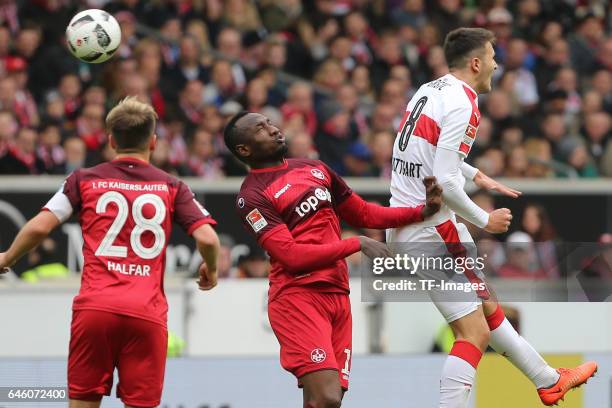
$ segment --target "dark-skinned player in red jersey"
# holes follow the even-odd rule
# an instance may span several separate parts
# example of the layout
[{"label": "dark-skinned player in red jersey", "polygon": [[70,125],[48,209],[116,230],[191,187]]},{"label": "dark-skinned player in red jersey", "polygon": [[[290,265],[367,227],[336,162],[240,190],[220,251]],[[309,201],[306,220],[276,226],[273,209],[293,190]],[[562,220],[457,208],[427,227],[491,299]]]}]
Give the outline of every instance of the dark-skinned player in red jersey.
[{"label": "dark-skinned player in red jersey", "polygon": [[155,146],[155,125],[157,116],[151,106],[128,97],[110,111],[106,119],[110,145],[118,155],[113,161],[73,172],[43,210],[22,228],[6,253],[0,253],[0,268],[8,267],[37,245],[57,226],[68,219],[73,212],[78,212],[83,234],[84,265],[80,293],[74,298],[68,365],[68,388],[71,408],[98,408],[103,395],[111,395],[114,368],[118,369],[119,382],[116,392],[127,407],[155,407],[159,405],[163,386],[167,348],[167,304],[163,284],[166,248],[174,221],[193,237],[204,260],[200,270],[199,289],[206,290],[213,288],[217,281],[218,238],[212,226],[215,222],[184,183],[149,164],[150,154]]},{"label": "dark-skinned player in red jersey", "polygon": [[341,238],[339,218],[356,227],[383,229],[418,222],[438,211],[441,204],[441,190],[433,178],[427,178],[427,205],[413,208],[388,208],[366,202],[349,188],[343,180],[321,161],[302,159],[285,159],[287,145],[281,131],[264,116],[258,113],[242,112],[230,119],[224,131],[225,143],[235,156],[251,168],[243,183],[236,202],[236,209],[247,230],[254,234],[258,242],[270,255],[271,265],[268,313],[270,322],[281,347],[281,365],[298,378],[298,386],[303,387],[304,408],[340,408],[344,391],[348,389],[352,349],[352,325],[347,267],[344,257],[359,251],[372,258],[391,255],[385,244],[365,237]]}]

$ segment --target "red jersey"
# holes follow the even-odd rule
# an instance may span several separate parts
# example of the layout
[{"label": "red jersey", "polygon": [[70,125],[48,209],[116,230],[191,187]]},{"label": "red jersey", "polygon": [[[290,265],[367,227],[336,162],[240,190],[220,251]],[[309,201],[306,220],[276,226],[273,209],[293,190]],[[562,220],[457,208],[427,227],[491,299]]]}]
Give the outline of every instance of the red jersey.
[{"label": "red jersey", "polygon": [[[280,166],[263,169],[251,170],[242,184],[236,203],[237,211],[246,228],[255,235],[260,245],[265,246],[265,241],[279,228],[285,225],[297,243],[310,244],[323,244],[341,241],[341,232],[339,218],[335,208],[351,195],[352,191],[340,177],[323,163],[317,160],[299,159],[288,159]],[[272,257],[271,262],[269,301],[273,301],[282,292],[284,294],[304,290],[304,286],[321,291],[349,293],[348,272],[346,261],[342,259],[316,269],[297,273],[288,272],[276,258]],[[297,253],[292,255],[296,257],[302,256]]]},{"label": "red jersey", "polygon": [[167,321],[167,304],[163,283],[165,264],[165,252],[170,236],[173,220],[189,234],[202,224],[216,224],[211,216],[196,200],[187,185],[157,168],[141,160],[125,158],[102,164],[89,169],[77,170],[68,177],[59,191],[43,209],[53,212],[62,222],[69,218],[73,211],[78,211],[84,240],[83,249],[84,263],[81,288],[73,303],[73,310],[91,309],[111,312],[149,320],[165,326]]}]

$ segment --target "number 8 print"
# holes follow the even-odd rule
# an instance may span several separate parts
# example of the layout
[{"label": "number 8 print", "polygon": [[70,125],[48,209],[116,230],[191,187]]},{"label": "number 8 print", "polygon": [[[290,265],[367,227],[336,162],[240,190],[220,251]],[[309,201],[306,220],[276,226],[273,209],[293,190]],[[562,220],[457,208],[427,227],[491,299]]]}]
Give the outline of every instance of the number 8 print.
[{"label": "number 8 print", "polygon": [[398,145],[400,151],[405,151],[408,144],[410,138],[416,126],[417,122],[428,99],[425,95],[416,102],[414,107],[412,111],[406,121],[403,125],[401,130],[401,134]]},{"label": "number 8 print", "polygon": [[[164,203],[159,196],[152,194],[143,194],[133,201],[132,215],[136,225],[131,233],[130,239],[130,243],[135,254],[143,259],[152,259],[158,256],[164,248],[166,237],[161,223],[165,220],[166,208]],[[96,206],[96,213],[101,214],[106,212],[108,204],[113,203],[117,206],[117,215],[106,234],[95,254],[96,256],[117,257],[126,258],[128,253],[127,247],[112,245],[117,236],[121,231],[127,219],[129,210],[129,204],[127,200],[121,193],[114,191],[109,191],[101,196]],[[142,234],[147,230],[153,233],[155,240],[154,244],[149,248],[145,247],[141,241]],[[155,210],[155,215],[151,218],[146,218],[143,213],[144,204],[151,204]]]}]

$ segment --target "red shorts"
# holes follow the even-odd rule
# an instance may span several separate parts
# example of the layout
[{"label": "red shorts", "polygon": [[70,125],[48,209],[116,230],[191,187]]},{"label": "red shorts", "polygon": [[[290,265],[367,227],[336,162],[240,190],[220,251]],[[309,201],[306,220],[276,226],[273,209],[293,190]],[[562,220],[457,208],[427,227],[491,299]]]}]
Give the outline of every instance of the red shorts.
[{"label": "red shorts", "polygon": [[70,399],[94,401],[100,400],[103,395],[110,395],[113,382],[113,369],[118,368],[119,382],[117,388],[117,395],[126,405],[138,407],[157,407],[160,403],[164,378],[167,348],[167,329],[160,325],[146,320],[108,312],[93,310],[78,310],[73,312],[68,365],[68,386]]},{"label": "red shorts", "polygon": [[338,371],[342,388],[347,390],[349,381],[352,346],[352,319],[350,301],[348,294],[311,292],[299,292],[281,296],[268,305],[268,313],[271,326],[280,344],[280,357],[282,367],[297,377],[299,386],[299,378],[309,373],[326,369],[332,369]]}]

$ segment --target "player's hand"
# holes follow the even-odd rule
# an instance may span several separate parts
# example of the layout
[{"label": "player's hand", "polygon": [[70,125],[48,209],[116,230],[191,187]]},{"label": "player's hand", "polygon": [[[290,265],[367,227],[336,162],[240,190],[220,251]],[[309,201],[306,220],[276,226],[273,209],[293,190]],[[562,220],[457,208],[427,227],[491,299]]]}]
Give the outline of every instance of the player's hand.
[{"label": "player's hand", "polygon": [[493,210],[489,215],[489,219],[488,223],[484,228],[487,232],[492,233],[503,233],[507,231],[510,225],[512,219],[512,215],[509,209],[505,208]]},{"label": "player's hand", "polygon": [[486,175],[482,171],[478,171],[476,175],[473,180],[476,185],[481,188],[487,190],[495,191],[501,194],[514,198],[516,198],[523,194],[521,192],[508,187],[503,184],[496,181]]},{"label": "player's hand", "polygon": [[393,256],[386,244],[364,236],[360,236],[359,238],[361,246],[361,250],[365,255],[371,259],[385,257],[389,257]]},{"label": "player's hand", "polygon": [[206,264],[207,263],[202,263],[199,269],[200,278],[198,282],[198,286],[200,290],[206,291],[214,288],[217,284],[217,270],[210,270]]},{"label": "player's hand", "polygon": [[2,252],[1,254],[0,252],[0,274],[3,274],[8,272],[11,270],[10,267],[11,265],[8,264],[7,259],[6,252]]},{"label": "player's hand", "polygon": [[429,176],[424,178],[423,182],[426,188],[426,203],[422,210],[422,214],[423,220],[433,215],[439,211],[441,207],[442,201],[442,188],[438,185],[435,176]]}]

